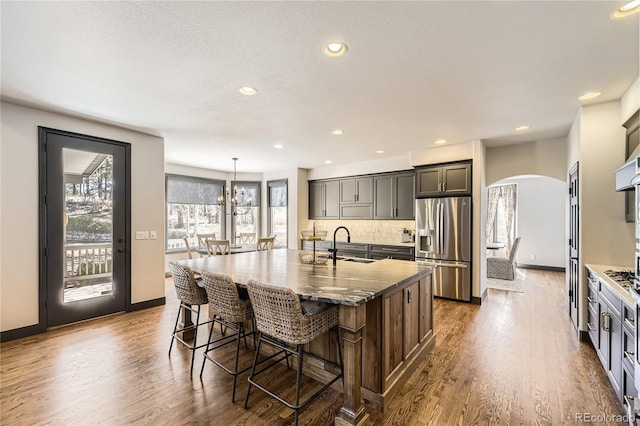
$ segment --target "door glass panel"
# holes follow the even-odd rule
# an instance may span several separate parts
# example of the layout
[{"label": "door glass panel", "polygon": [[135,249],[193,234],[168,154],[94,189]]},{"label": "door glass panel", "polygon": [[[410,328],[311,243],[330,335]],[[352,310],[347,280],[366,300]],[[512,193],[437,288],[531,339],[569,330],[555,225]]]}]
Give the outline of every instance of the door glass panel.
[{"label": "door glass panel", "polygon": [[105,154],[63,148],[64,188],[64,249],[65,257],[63,303],[69,303],[104,296],[111,296],[113,292],[113,259],[112,255],[113,243],[113,156]]}]

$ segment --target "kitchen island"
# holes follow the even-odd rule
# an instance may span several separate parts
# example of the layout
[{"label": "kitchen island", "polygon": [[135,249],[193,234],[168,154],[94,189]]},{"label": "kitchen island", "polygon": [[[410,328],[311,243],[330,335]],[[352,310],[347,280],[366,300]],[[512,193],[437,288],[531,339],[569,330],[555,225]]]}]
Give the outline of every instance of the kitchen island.
[{"label": "kitchen island", "polygon": [[[178,262],[198,272],[207,271],[229,275],[241,287],[251,279],[264,283],[289,287],[302,299],[314,300],[339,305],[339,323],[343,349],[344,377],[344,404],[336,418],[336,424],[358,425],[366,423],[366,413],[361,398],[365,399],[380,410],[384,408],[435,344],[433,325],[431,267],[419,263],[388,259],[363,263],[340,260],[334,268],[330,260],[325,266],[300,263],[298,251],[283,249],[186,260]],[[323,335],[310,343],[308,350],[333,360],[337,357],[329,342],[328,335]],[[322,370],[316,376],[322,378]]]}]

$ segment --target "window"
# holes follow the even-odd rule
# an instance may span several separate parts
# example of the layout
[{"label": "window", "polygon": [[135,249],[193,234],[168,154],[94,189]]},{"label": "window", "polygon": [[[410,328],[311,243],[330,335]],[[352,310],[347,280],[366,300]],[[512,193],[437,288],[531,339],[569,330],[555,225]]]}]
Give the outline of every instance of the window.
[{"label": "window", "polygon": [[287,224],[288,184],[287,180],[267,181],[268,195],[268,234],[276,236],[274,248],[287,248]]},{"label": "window", "polygon": [[176,175],[166,175],[166,251],[186,248],[182,237],[188,237],[190,246],[197,247],[197,241],[196,234],[203,233],[215,233],[218,238],[225,238],[225,205],[218,205],[218,200],[224,193],[224,181]]},{"label": "window", "polygon": [[487,242],[505,242],[506,246],[506,253],[509,253],[510,249],[515,237],[516,221],[516,202],[517,186],[514,184],[498,185],[492,186],[487,189],[487,204],[488,208],[487,217]]},{"label": "window", "polygon": [[256,237],[260,236],[259,228],[260,220],[260,210],[261,182],[236,181],[232,181],[231,186],[232,190],[230,196],[235,199],[235,203],[231,203],[231,233],[235,237],[242,233],[255,233]]}]

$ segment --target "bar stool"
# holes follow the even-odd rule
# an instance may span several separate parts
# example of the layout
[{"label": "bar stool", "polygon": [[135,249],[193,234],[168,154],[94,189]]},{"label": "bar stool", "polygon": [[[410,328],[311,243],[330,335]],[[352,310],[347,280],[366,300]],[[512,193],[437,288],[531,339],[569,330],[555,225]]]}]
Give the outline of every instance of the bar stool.
[{"label": "bar stool", "polygon": [[[242,338],[247,348],[245,321],[253,321],[254,317],[251,303],[247,296],[243,300],[235,283],[229,276],[203,271],[202,276],[203,284],[209,300],[209,316],[216,322],[225,327],[235,331],[235,333],[230,335],[223,334],[220,338],[212,340],[213,331],[215,327],[210,328],[209,336],[204,355],[200,376],[202,378],[206,361],[210,360],[234,377],[233,383],[232,402],[235,402],[235,394],[238,375],[251,369],[251,364],[239,370],[238,366],[239,360],[240,342]],[[236,341],[235,362],[233,369],[228,368],[220,361],[213,358],[211,352]],[[248,335],[255,336],[255,326]]]},{"label": "bar stool", "polygon": [[[196,350],[205,346],[207,344],[197,345],[197,336],[199,326],[211,323],[211,320],[200,322],[200,317],[201,305],[209,303],[205,289],[198,286],[193,271],[189,268],[170,261],[169,266],[173,279],[177,297],[180,302],[169,349],[169,356],[170,356],[174,340],[176,339],[192,351],[190,373],[192,373],[195,353]],[[179,329],[178,323],[182,309],[186,309],[197,314],[195,323]],[[194,335],[193,344],[186,341],[181,338],[178,333],[186,332],[194,330]]]},{"label": "bar stool", "polygon": [[[249,383],[245,404],[247,409],[251,388],[255,386],[295,411],[294,418],[295,424],[298,424],[299,410],[314,399],[335,382],[343,377],[342,360],[342,353],[337,331],[338,319],[338,306],[321,304],[316,302],[306,303],[301,303],[297,295],[289,288],[267,285],[251,280],[247,284],[250,298],[253,306],[256,324],[259,334],[252,370],[248,379]],[[295,354],[297,358],[297,373],[295,393],[295,402],[290,402],[255,381],[256,377],[275,364],[272,364],[256,372],[260,347],[262,342],[269,344],[288,354]],[[340,373],[304,401],[300,403],[300,389],[303,359],[304,355],[313,357],[330,365],[340,369]],[[340,365],[336,364],[312,354],[303,351],[303,346],[329,330],[335,331]],[[309,308],[307,312],[302,312],[305,305]],[[289,346],[294,345],[295,349]]]}]

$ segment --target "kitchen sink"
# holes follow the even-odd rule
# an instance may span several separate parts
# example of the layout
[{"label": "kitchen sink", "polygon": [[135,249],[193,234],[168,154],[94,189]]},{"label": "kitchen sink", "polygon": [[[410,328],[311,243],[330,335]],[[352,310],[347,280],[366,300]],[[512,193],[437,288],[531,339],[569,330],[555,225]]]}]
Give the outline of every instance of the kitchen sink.
[{"label": "kitchen sink", "polygon": [[375,262],[375,260],[358,258],[346,258],[341,260],[348,262],[365,263],[366,264]]}]

